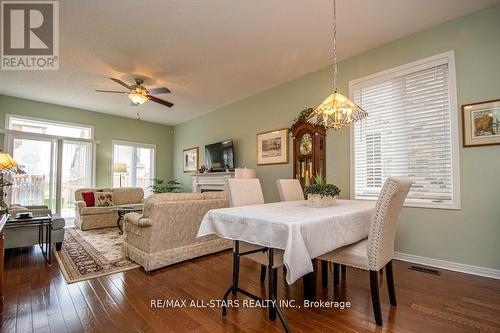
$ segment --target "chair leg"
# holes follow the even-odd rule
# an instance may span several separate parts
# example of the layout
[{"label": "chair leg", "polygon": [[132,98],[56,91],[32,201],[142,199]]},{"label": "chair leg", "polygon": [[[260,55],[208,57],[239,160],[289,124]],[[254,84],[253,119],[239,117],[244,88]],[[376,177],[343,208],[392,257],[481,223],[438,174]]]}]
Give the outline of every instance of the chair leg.
[{"label": "chair leg", "polygon": [[328,262],[323,260],[321,261],[322,279],[322,284],[323,288],[327,288],[328,286]]},{"label": "chair leg", "polygon": [[337,263],[334,263],[333,276],[333,283],[334,287],[340,286],[339,285],[339,266],[341,266]]},{"label": "chair leg", "polygon": [[341,265],[341,270],[342,280],[345,281],[346,279],[346,265],[341,264],[343,265]]},{"label": "chair leg", "polygon": [[396,306],[397,304],[395,290],[394,283],[393,270],[392,265],[392,261],[393,260],[389,261],[385,267],[386,267],[386,271],[387,283],[388,290],[390,302],[392,306]]},{"label": "chair leg", "polygon": [[239,241],[234,241],[233,256],[233,283],[232,294],[236,296],[239,280],[239,270],[240,266],[239,247]]},{"label": "chair leg", "polygon": [[378,326],[382,326],[383,324],[381,312],[380,301],[379,296],[378,275],[378,271],[371,271],[370,269],[370,284],[372,303],[375,319],[376,323]]},{"label": "chair leg", "polygon": [[273,276],[274,290],[277,295],[277,276],[278,270],[279,269],[275,268],[273,270]]},{"label": "chair leg", "polygon": [[265,265],[261,265],[260,277],[260,281],[263,282],[265,281],[267,267]]}]

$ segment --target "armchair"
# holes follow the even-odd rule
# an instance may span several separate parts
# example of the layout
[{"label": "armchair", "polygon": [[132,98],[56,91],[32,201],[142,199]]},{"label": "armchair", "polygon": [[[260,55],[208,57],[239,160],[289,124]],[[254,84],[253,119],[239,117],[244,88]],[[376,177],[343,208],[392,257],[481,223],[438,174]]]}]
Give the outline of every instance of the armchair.
[{"label": "armchair", "polygon": [[[57,252],[61,249],[65,231],[64,227],[66,223],[64,219],[52,214],[51,210],[46,206],[29,206],[11,205],[8,212],[13,216],[21,212],[31,212],[34,216],[51,215],[53,219],[51,229],[51,238],[56,247]],[[5,239],[4,244],[4,249],[30,246],[38,244],[39,241],[38,236],[38,229],[38,226],[28,227],[8,229],[3,230]]]}]

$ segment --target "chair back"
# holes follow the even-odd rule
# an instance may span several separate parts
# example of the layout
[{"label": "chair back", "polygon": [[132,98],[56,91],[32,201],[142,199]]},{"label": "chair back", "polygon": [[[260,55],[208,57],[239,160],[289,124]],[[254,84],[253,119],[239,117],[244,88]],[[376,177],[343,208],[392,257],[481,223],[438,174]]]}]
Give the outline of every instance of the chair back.
[{"label": "chair back", "polygon": [[304,195],[303,190],[300,183],[298,179],[278,179],[276,182],[280,198],[280,201],[293,201],[304,200]]},{"label": "chair back", "polygon": [[264,200],[260,183],[259,179],[228,179],[227,182],[229,195],[230,207],[264,204]]},{"label": "chair back", "polygon": [[388,177],[383,186],[376,204],[375,214],[370,225],[368,240],[368,261],[369,269],[377,271],[384,267],[394,257],[394,243],[396,230],[402,206],[411,187],[412,183],[411,179],[400,177]]}]

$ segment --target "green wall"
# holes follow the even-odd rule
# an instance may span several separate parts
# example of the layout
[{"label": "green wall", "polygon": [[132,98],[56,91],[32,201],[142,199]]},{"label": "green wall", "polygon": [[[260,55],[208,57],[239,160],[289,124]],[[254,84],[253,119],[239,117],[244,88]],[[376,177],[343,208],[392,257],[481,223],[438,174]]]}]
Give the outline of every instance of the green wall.
[{"label": "green wall", "polygon": [[[500,172],[500,146],[460,149],[461,187],[462,210],[448,210],[409,208],[403,210],[397,237],[396,249],[400,252],[496,269],[500,269]],[[307,106],[316,106],[329,94],[332,83],[331,68],[326,68],[239,101],[174,127],[173,164],[174,177],[181,180],[186,190],[190,190],[190,174],[182,173],[182,149],[200,145],[200,161],[204,161],[204,145],[231,137],[235,142],[236,165],[255,168],[262,184],[266,201],[276,201],[278,196],[274,180],[292,176],[292,164],[256,167],[256,133],[290,126],[294,117]],[[339,64],[339,90],[348,94],[348,81],[360,77],[450,50],[455,50],[458,98],[458,105],[500,98],[500,4],[409,36],[345,60]],[[349,130],[329,131],[327,139],[327,174],[329,181],[340,186],[344,198],[349,198]]]},{"label": "green wall", "polygon": [[[111,180],[112,140],[121,140],[152,144],[156,144],[156,176],[160,178],[169,179],[172,175],[171,167],[172,143],[171,127],[159,124],[132,119],[58,105],[0,95],[0,127],[5,129],[5,115],[9,114],[88,125],[94,126],[94,138],[100,141],[96,149],[96,186],[111,186]],[[0,143],[3,150],[3,135],[0,135]]]}]

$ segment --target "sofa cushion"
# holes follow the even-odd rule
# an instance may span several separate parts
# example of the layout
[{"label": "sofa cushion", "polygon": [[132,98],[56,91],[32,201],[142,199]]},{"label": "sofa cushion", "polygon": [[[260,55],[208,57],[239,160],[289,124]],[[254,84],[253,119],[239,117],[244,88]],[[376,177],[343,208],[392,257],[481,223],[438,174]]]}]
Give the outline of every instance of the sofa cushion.
[{"label": "sofa cushion", "polygon": [[94,194],[95,206],[100,207],[109,207],[114,205],[113,200],[113,193],[111,192],[94,192]]},{"label": "sofa cushion", "polygon": [[142,202],[144,196],[144,192],[142,188],[134,187],[125,187],[121,188],[115,188],[112,190],[113,194],[113,200],[115,205],[137,204]]},{"label": "sofa cushion", "polygon": [[108,214],[110,213],[117,214],[117,213],[111,210],[116,207],[111,206],[109,207],[83,207],[81,213],[81,215],[87,215],[104,214]]},{"label": "sofa cushion", "polygon": [[95,205],[94,192],[90,191],[88,192],[82,192],[81,195],[87,207],[94,207]]},{"label": "sofa cushion", "polygon": [[110,188],[80,188],[75,191],[75,201],[83,201],[82,193],[85,192],[109,192],[113,190]]}]

